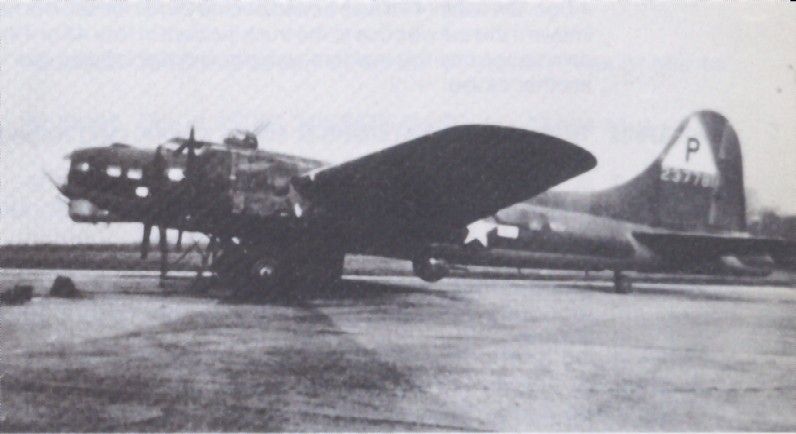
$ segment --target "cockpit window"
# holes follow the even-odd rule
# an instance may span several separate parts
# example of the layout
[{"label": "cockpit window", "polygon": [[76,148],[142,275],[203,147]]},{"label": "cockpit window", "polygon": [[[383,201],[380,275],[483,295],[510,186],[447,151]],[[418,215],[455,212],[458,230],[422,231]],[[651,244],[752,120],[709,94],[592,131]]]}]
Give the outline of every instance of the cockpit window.
[{"label": "cockpit window", "polygon": [[90,166],[88,162],[82,161],[84,162],[78,162],[74,165],[75,169],[81,172],[88,172],[90,168]]}]

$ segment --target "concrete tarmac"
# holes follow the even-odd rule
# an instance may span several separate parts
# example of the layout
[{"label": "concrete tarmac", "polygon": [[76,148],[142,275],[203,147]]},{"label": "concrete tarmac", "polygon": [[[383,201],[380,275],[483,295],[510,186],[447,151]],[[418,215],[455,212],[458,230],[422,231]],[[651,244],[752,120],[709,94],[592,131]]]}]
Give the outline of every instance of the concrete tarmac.
[{"label": "concrete tarmac", "polygon": [[[33,284],[39,297],[22,306],[0,306],[3,431],[233,431],[549,430],[796,430],[796,288],[637,283],[634,294],[613,294],[609,283],[451,279],[430,285],[409,277],[346,277],[337,292],[298,302],[231,301],[215,296],[189,293],[186,277],[169,282],[165,294],[158,288],[156,275],[146,273],[25,270],[4,270],[0,282],[3,288],[25,282]],[[57,273],[71,276],[86,297],[69,301],[45,296]]]}]

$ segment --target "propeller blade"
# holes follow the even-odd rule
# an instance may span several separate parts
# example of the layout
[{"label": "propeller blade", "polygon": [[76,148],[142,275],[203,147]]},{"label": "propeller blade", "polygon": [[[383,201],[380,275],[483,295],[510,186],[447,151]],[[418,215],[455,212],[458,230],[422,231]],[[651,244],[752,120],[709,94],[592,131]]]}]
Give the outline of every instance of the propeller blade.
[{"label": "propeller blade", "polygon": [[147,259],[149,251],[150,243],[150,238],[152,229],[152,225],[148,223],[144,223],[143,239],[141,246],[141,259],[143,260]]},{"label": "propeller blade", "polygon": [[182,139],[180,146],[176,149],[175,153],[179,154],[186,150],[186,149],[190,152],[195,152],[196,148],[201,146],[195,139],[195,129],[193,125],[191,127],[188,139]]},{"label": "propeller blade", "polygon": [[183,140],[180,145],[175,151],[175,154],[181,154],[188,146],[188,142],[187,140]]},{"label": "propeller blade", "polygon": [[178,231],[178,236],[176,245],[176,249],[178,252],[182,251],[182,246],[183,230],[181,229],[179,230]]},{"label": "propeller blade", "polygon": [[161,253],[168,253],[167,227],[160,225],[159,227],[158,225],[159,233],[159,249]]},{"label": "propeller blade", "polygon": [[58,183],[48,172],[44,171],[43,172],[44,174],[57,190],[65,197],[66,197],[64,186]]},{"label": "propeller blade", "polygon": [[167,233],[167,228],[161,225],[159,228],[159,239],[160,261],[160,276],[161,286],[163,285],[163,281],[165,278],[168,271],[168,256]]}]

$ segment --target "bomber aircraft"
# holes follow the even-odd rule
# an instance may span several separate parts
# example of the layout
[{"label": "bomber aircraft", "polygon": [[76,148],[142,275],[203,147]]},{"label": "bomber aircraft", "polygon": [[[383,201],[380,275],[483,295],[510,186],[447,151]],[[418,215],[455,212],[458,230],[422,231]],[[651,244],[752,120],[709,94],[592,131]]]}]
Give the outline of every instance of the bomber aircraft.
[{"label": "bomber aircraft", "polygon": [[416,276],[431,283],[446,277],[454,265],[485,265],[613,272],[616,292],[629,292],[632,285],[623,271],[762,274],[766,271],[754,266],[794,257],[794,245],[779,239],[752,237],[747,232],[742,160],[738,136],[725,117],[714,111],[692,113],[681,123],[659,157],[648,168],[624,184],[598,192],[546,191],[551,187],[593,168],[597,162],[590,153],[565,141],[542,134],[508,127],[473,125],[448,128],[342,164],[327,165],[319,161],[259,150],[255,135],[240,131],[220,144],[195,140],[193,129],[188,139],[174,138],[154,151],[118,144],[72,152],[68,182],[58,188],[70,201],[70,215],[74,221],[143,222],[142,256],[146,256],[152,226],[160,228],[161,272],[166,273],[166,228],[208,233],[213,270],[224,279],[247,278],[269,288],[288,289],[299,283],[322,286],[341,276],[344,253],[365,253],[411,260]]},{"label": "bomber aircraft", "polygon": [[489,125],[464,125],[444,129],[341,164],[328,165],[315,160],[261,150],[254,134],[240,131],[219,143],[196,140],[193,127],[188,138],[175,138],[154,149],[143,149],[120,143],[71,152],[67,181],[57,187],[69,201],[69,216],[77,222],[139,222],[143,224],[142,257],[147,255],[152,227],[160,228],[161,276],[168,270],[166,229],[207,233],[212,268],[221,279],[245,279],[275,291],[325,286],[341,276],[345,253],[364,253],[412,260],[419,275],[436,270],[437,259],[429,255],[431,246],[459,244],[469,223],[488,216],[505,207],[538,194],[597,165],[595,159],[588,151],[561,139],[522,129]]}]

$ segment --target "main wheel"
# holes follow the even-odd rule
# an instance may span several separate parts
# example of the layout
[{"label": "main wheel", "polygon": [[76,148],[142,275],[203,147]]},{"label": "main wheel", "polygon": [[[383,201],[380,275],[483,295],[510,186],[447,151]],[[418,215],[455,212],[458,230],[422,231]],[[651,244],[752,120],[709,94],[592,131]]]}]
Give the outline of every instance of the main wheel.
[{"label": "main wheel", "polygon": [[342,276],[344,260],[344,254],[338,253],[324,256],[264,256],[253,262],[249,274],[257,283],[258,287],[265,292],[273,295],[288,296],[292,298],[302,298],[307,296],[328,293]]},{"label": "main wheel", "polygon": [[633,291],[632,284],[631,280],[625,275],[620,271],[614,271],[614,290],[616,293],[625,294],[631,293]]},{"label": "main wheel", "polygon": [[250,256],[242,247],[231,244],[221,249],[214,259],[211,268],[222,282],[241,283],[249,276],[251,267],[255,259]]},{"label": "main wheel", "polygon": [[433,257],[425,256],[420,256],[412,261],[413,271],[416,276],[427,282],[433,283],[438,281],[449,275],[451,269],[445,260]]}]

